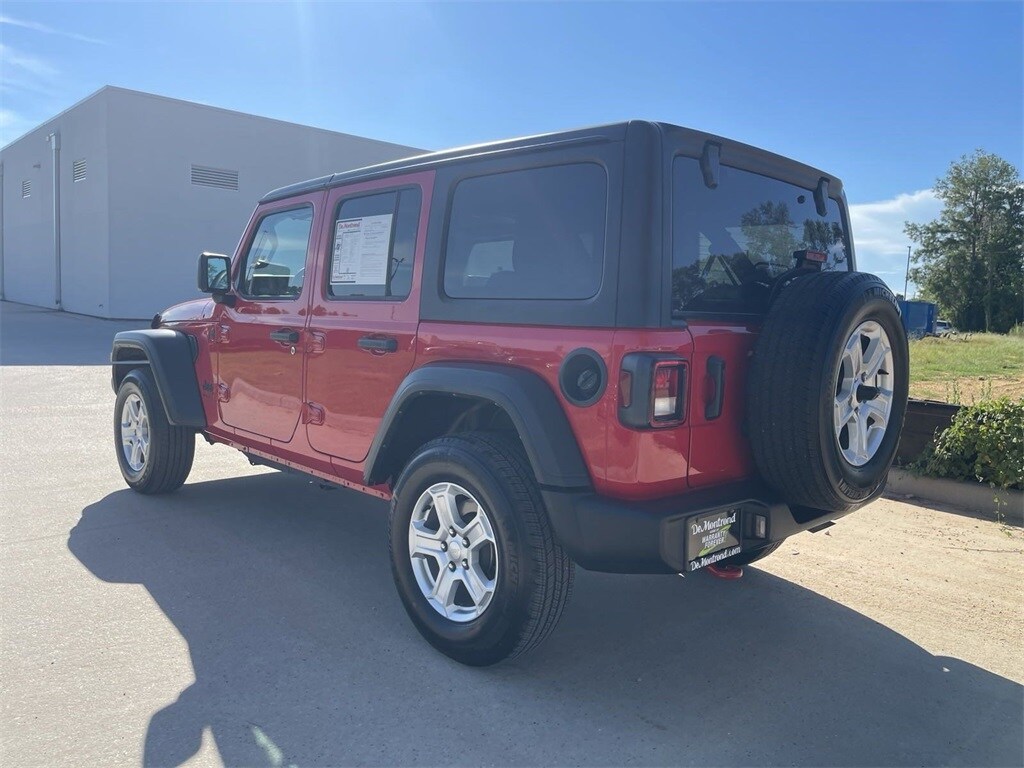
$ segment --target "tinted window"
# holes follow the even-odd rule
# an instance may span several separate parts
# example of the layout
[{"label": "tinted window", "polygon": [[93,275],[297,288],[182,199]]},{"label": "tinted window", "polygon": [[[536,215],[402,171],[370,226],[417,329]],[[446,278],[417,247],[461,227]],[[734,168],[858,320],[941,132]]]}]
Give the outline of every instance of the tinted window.
[{"label": "tinted window", "polygon": [[241,271],[240,292],[245,296],[272,298],[293,298],[301,295],[313,212],[311,206],[298,209],[269,214],[261,220],[245,258]]},{"label": "tinted window", "polygon": [[673,173],[673,241],[672,308],[674,317],[686,312],[719,312],[764,313],[774,279],[794,266],[794,251],[808,249],[827,253],[824,269],[848,269],[847,238],[838,201],[828,198],[825,217],[817,213],[813,191],[747,171],[721,166],[718,188],[706,187],[697,159],[675,158]]},{"label": "tinted window", "polygon": [[421,193],[418,187],[342,200],[335,217],[331,254],[331,264],[328,274],[328,296],[335,298],[405,298],[411,289],[414,255],[421,204]]},{"label": "tinted window", "polygon": [[590,163],[509,172],[463,180],[456,187],[451,210],[444,271],[444,289],[447,296],[459,298],[532,299],[584,299],[594,296],[600,287],[604,257],[604,239],[607,198],[607,179],[603,167]]}]

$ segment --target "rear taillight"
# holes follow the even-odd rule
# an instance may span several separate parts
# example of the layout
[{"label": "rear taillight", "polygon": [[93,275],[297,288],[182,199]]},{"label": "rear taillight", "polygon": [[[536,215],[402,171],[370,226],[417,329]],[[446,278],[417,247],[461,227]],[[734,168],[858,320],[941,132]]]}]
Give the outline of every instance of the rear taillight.
[{"label": "rear taillight", "polygon": [[663,353],[648,353],[634,352],[626,355],[622,360],[619,378],[619,418],[622,424],[636,429],[669,427],[682,422],[685,417],[685,400],[687,369],[686,362],[677,356]]},{"label": "rear taillight", "polygon": [[681,382],[683,374],[683,366],[677,362],[656,363],[652,386],[651,401],[653,405],[652,412],[652,424],[659,424],[669,421],[680,421],[682,400],[681,395]]}]

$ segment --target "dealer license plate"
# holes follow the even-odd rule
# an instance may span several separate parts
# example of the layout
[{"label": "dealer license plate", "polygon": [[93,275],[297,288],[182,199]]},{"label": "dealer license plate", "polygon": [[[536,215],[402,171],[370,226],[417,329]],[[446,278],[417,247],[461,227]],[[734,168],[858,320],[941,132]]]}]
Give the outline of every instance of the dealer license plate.
[{"label": "dealer license plate", "polygon": [[736,509],[727,509],[691,518],[688,522],[687,551],[688,564],[687,569],[692,572],[740,553],[741,549],[740,540],[740,511]]}]

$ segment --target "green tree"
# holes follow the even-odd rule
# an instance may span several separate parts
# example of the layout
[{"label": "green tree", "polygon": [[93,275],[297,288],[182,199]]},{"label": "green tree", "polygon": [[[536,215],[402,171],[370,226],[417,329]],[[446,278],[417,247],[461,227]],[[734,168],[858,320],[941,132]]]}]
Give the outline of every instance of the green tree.
[{"label": "green tree", "polygon": [[841,225],[837,222],[831,222],[820,220],[805,219],[804,223],[803,246],[808,249],[820,251],[829,254],[831,262],[835,264],[845,263],[846,259],[845,248],[835,246],[844,244],[844,234]]},{"label": "green tree", "polygon": [[922,224],[906,222],[904,231],[917,245],[911,277],[920,287],[925,297],[937,301],[945,314],[961,329],[1004,332],[1024,318],[1024,189],[1018,169],[998,156],[978,150],[952,163],[946,175],[935,182],[935,194],[945,204],[938,220]]}]

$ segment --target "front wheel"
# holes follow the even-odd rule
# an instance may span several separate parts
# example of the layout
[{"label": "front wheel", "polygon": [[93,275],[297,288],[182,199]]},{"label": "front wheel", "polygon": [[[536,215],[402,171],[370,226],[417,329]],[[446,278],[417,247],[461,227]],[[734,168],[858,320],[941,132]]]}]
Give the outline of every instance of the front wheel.
[{"label": "front wheel", "polygon": [[475,666],[490,665],[533,649],[554,629],[571,591],[575,566],[554,538],[532,471],[514,442],[497,433],[466,433],[437,439],[423,446],[404,469],[395,486],[389,519],[389,547],[394,580],[406,611],[423,637],[441,652],[462,663]]},{"label": "front wheel", "polygon": [[175,490],[185,482],[193,462],[195,446],[195,432],[189,428],[171,425],[168,421],[151,373],[145,369],[135,369],[128,373],[119,387],[114,414],[114,439],[119,468],[127,484],[136,491],[146,494],[160,494]]}]

